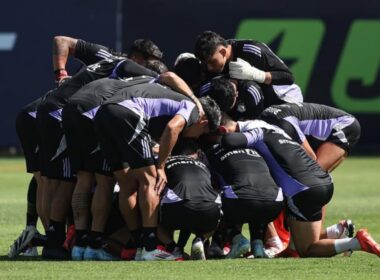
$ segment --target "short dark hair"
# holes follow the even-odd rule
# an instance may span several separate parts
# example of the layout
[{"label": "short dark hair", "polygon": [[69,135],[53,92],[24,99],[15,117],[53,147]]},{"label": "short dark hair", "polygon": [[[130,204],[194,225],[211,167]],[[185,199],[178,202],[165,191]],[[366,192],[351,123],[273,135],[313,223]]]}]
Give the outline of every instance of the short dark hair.
[{"label": "short dark hair", "polygon": [[201,87],[200,92],[201,95],[207,95],[214,99],[219,106],[222,111],[225,112],[229,111],[233,106],[235,102],[237,96],[236,95],[235,90],[231,82],[228,78],[222,77],[218,77],[214,78],[207,84]]},{"label": "short dark hair", "polygon": [[201,65],[200,61],[196,58],[188,58],[183,60],[182,60],[177,63],[174,68],[174,72],[186,82],[190,87],[195,85],[201,81],[202,73]]},{"label": "short dark hair", "polygon": [[167,66],[161,61],[156,59],[152,60],[147,60],[145,64],[145,67],[158,73],[159,74],[161,74],[167,72],[168,70]]},{"label": "short dark hair", "polygon": [[199,35],[198,36],[195,44],[194,51],[195,56],[202,61],[206,60],[208,58],[212,55],[213,55],[219,45],[221,45],[225,47],[227,47],[228,43],[223,37],[216,33],[212,31],[205,31]]},{"label": "short dark hair", "polygon": [[153,58],[158,60],[162,60],[163,56],[163,53],[156,44],[152,41],[148,39],[136,39],[131,46],[128,53],[129,58],[133,53],[138,53],[142,55],[145,59]]},{"label": "short dark hair", "polygon": [[220,126],[221,118],[221,111],[217,103],[211,98],[207,96],[206,96],[199,99],[205,113],[205,115],[208,121],[210,131],[216,131],[219,126]]}]

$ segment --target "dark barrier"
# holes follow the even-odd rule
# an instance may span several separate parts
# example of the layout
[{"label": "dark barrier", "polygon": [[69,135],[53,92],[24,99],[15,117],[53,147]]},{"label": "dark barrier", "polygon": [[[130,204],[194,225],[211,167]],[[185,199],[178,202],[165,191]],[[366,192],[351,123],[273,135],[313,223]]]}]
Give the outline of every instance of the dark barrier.
[{"label": "dark barrier", "polygon": [[14,126],[15,116],[20,108],[41,95],[54,86],[54,79],[51,52],[52,40],[55,35],[66,35],[78,38],[83,38],[109,46],[115,47],[115,18],[116,6],[115,1],[89,0],[74,1],[70,0],[60,2],[54,1],[3,1],[0,5],[0,94],[1,101],[0,120],[0,147],[13,146],[19,145]]},{"label": "dark barrier", "polygon": [[380,151],[380,137],[377,131],[380,118],[380,79],[379,75],[380,53],[380,2],[375,0],[349,1],[308,1],[294,0],[290,1],[200,0],[157,0],[135,1],[68,0],[55,5],[53,1],[7,1],[0,5],[0,94],[1,99],[0,122],[0,147],[18,145],[14,127],[14,119],[19,108],[41,95],[53,86],[53,78],[51,60],[51,41],[54,35],[62,34],[97,42],[112,47],[116,46],[117,3],[122,3],[122,22],[124,47],[136,38],[151,38],[164,50],[166,62],[170,67],[178,53],[186,51],[192,52],[193,44],[197,34],[207,29],[214,30],[229,38],[253,38],[267,43],[291,67],[297,82],[302,88],[306,101],[322,103],[341,108],[355,115],[362,124],[362,137],[356,150],[376,152]]}]

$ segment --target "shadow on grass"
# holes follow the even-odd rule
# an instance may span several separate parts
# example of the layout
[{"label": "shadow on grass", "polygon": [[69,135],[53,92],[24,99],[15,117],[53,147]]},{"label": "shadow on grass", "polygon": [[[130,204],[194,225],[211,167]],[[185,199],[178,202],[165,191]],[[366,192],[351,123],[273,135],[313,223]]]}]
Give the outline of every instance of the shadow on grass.
[{"label": "shadow on grass", "polygon": [[22,262],[29,261],[38,262],[55,261],[59,261],[57,260],[50,260],[44,259],[40,256],[36,257],[31,257],[21,256],[14,258],[8,258],[8,256],[4,255],[6,256],[0,256],[0,262]]}]

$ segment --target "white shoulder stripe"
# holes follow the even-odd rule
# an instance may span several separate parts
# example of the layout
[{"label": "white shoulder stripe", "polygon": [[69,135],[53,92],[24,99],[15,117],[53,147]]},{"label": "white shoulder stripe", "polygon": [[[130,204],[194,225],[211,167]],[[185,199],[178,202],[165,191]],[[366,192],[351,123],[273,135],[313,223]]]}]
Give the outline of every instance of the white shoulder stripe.
[{"label": "white shoulder stripe", "polygon": [[199,93],[202,95],[203,95],[208,91],[209,91],[211,87],[211,83],[210,82],[204,85],[199,89]]},{"label": "white shoulder stripe", "polygon": [[261,52],[261,49],[258,47],[252,44],[245,44],[244,43],[243,48],[249,48],[257,50],[259,52]]},{"label": "white shoulder stripe", "polygon": [[100,53],[102,53],[109,56],[113,55],[109,52],[103,49],[101,49],[97,52]]},{"label": "white shoulder stripe", "polygon": [[264,42],[263,45],[264,45],[268,48],[269,52],[277,58],[281,63],[285,64],[282,59],[281,59],[267,46]]},{"label": "white shoulder stripe", "polygon": [[244,53],[245,52],[249,52],[254,54],[260,57],[261,57],[261,52],[255,51],[257,50],[247,48],[243,48]]},{"label": "white shoulder stripe", "polygon": [[250,92],[255,100],[255,104],[257,105],[260,101],[261,100],[261,96],[260,92],[255,88],[257,87],[251,86],[248,88],[248,92]]}]

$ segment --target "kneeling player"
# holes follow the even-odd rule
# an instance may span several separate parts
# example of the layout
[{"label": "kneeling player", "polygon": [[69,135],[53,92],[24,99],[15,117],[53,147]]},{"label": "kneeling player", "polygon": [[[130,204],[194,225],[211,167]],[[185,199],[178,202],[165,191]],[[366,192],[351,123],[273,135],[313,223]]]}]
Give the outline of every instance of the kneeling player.
[{"label": "kneeling player", "polygon": [[[208,98],[200,99],[206,115],[200,118],[195,104],[188,98],[169,89],[156,84],[145,84],[126,88],[121,91],[101,106],[95,117],[95,126],[102,151],[114,174],[121,187],[120,196],[120,201],[126,201],[120,205],[124,208],[123,214],[135,240],[139,240],[140,232],[140,227],[137,210],[141,210],[142,224],[142,244],[144,248],[142,254],[142,260],[160,260],[162,255],[166,253],[165,259],[174,259],[171,255],[157,248],[156,231],[159,199],[158,195],[167,181],[164,168],[166,161],[181,132],[186,136],[195,138],[216,128],[220,123],[220,111],[215,102]],[[157,166],[155,166],[150,143],[151,138],[160,140],[160,152]],[[132,201],[138,188],[139,194],[139,207]],[[127,178],[133,174],[134,181]]]},{"label": "kneeling player", "polygon": [[288,221],[296,249],[301,257],[329,257],[350,250],[360,250],[380,256],[380,245],[375,242],[366,230],[360,229],[354,238],[338,239],[320,239],[322,211],[322,207],[330,201],[333,193],[333,184],[331,178],[327,172],[321,169],[319,165],[308,156],[298,143],[294,141],[282,130],[263,121],[236,122],[229,120],[226,126],[227,133],[222,139],[222,145],[229,148],[238,147],[255,147],[267,163],[277,184],[281,187],[286,198],[287,206]]},{"label": "kneeling player", "polygon": [[219,145],[215,145],[212,150],[207,153],[209,162],[218,175],[220,185],[223,189],[223,206],[224,220],[228,226],[233,226],[248,223],[251,237],[251,246],[245,237],[241,235],[240,231],[232,228],[235,232],[232,242],[232,246],[227,258],[235,258],[248,252],[251,247],[251,251],[255,258],[265,257],[263,245],[263,240],[268,223],[274,220],[280,212],[283,206],[283,198],[282,191],[276,184],[271,176],[267,165],[261,156],[255,150],[247,148],[237,149],[229,149],[223,148]]},{"label": "kneeling player", "polygon": [[[199,160],[197,154],[197,146],[192,143],[193,140],[187,140],[181,139],[179,144],[167,162],[165,168],[168,180],[161,203],[161,226],[172,231],[177,230],[194,233],[196,236],[193,242],[191,253],[192,259],[205,259],[204,246],[204,240],[208,238],[216,228],[221,217],[221,213],[220,209],[221,203],[219,194],[213,188],[211,184],[211,175],[206,165]],[[178,243],[178,247],[183,251],[185,244]]]},{"label": "kneeling player", "polygon": [[359,123],[355,117],[341,110],[331,107],[319,104],[307,103],[295,103],[291,104],[274,105],[266,109],[260,116],[262,120],[280,127],[290,136],[304,147],[307,152],[312,158],[316,160],[323,169],[329,172],[333,171],[347,156],[359,140],[361,131]]}]

